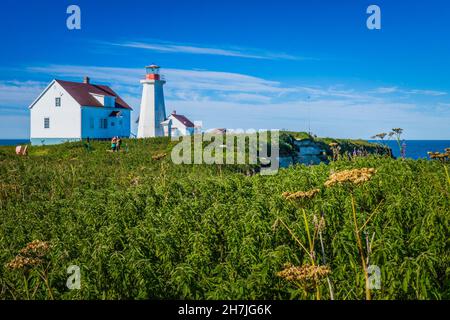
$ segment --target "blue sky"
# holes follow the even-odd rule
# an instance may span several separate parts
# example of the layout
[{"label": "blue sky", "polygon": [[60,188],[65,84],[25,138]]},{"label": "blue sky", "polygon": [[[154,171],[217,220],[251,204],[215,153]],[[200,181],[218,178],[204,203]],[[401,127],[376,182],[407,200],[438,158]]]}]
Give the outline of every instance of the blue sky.
[{"label": "blue sky", "polygon": [[[165,87],[167,112],[176,110],[194,120],[202,120],[204,127],[307,130],[310,122],[311,129],[316,135],[349,138],[366,138],[394,127],[404,127],[406,139],[450,139],[450,40],[450,4],[445,0],[411,1],[379,1],[352,0],[290,1],[237,0],[217,1],[137,1],[87,1],[83,0],[59,1],[30,1],[4,0],[0,5],[0,34],[2,41],[0,56],[0,139],[29,137],[28,106],[53,78],[81,81],[83,75],[89,75],[94,83],[110,84],[135,110],[133,118],[137,117],[141,90],[139,80],[143,77],[145,64],[158,63],[168,82]],[[82,30],[68,30],[66,26],[66,8],[73,3],[81,7]],[[366,26],[366,8],[373,3],[381,7],[382,30],[368,30]]]}]

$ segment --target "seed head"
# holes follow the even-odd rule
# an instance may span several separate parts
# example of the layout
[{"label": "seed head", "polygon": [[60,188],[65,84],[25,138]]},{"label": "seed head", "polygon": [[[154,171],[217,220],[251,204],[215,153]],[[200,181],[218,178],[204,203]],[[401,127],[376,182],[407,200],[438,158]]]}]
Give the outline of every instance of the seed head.
[{"label": "seed head", "polygon": [[334,142],[330,143],[329,144],[330,147],[334,147],[338,146],[338,143]]},{"label": "seed head", "polygon": [[392,131],[393,133],[399,135],[403,133],[403,129],[399,128],[393,128]]},{"label": "seed head", "polygon": [[135,186],[139,185],[140,181],[140,177],[138,176],[134,177],[133,177],[130,182],[131,185]]},{"label": "seed head", "polygon": [[324,184],[325,187],[331,187],[337,184],[342,184],[347,183],[355,185],[359,185],[365,182],[369,181],[376,172],[375,168],[361,168],[363,169],[358,169],[346,170],[332,174],[330,176],[328,180]]},{"label": "seed head", "polygon": [[46,242],[38,240],[35,240],[30,243],[27,244],[24,248],[20,250],[20,254],[26,256],[30,256],[41,257],[45,256],[48,252],[50,248],[49,244]]},{"label": "seed head", "polygon": [[33,258],[25,257],[18,255],[8,263],[7,263],[6,267],[10,269],[15,270],[31,267],[36,266],[42,263],[42,260],[38,258]]},{"label": "seed head", "polygon": [[157,154],[152,156],[152,159],[157,161],[162,159],[168,155],[165,153],[159,153]]},{"label": "seed head", "polygon": [[50,245],[46,242],[38,240],[34,240],[26,245],[23,249],[20,250],[18,255],[8,263],[6,265],[7,268],[14,270],[28,268],[33,267],[39,265],[43,263],[43,259],[47,254],[50,250]]},{"label": "seed head", "polygon": [[290,192],[285,192],[281,195],[287,200],[296,200],[311,199],[317,195],[319,192],[320,194],[320,189],[312,189],[314,190],[306,191],[307,192],[300,191],[292,193]]},{"label": "seed head", "polygon": [[326,226],[324,217],[322,216],[321,215],[320,220],[315,214],[313,217],[313,221],[315,229],[318,232],[322,232],[324,231]]},{"label": "seed head", "polygon": [[[448,158],[450,157],[450,152],[450,148],[447,148],[445,153],[435,152],[428,152],[430,159],[438,159],[442,161],[444,161]],[[448,149],[449,151],[447,151]]]},{"label": "seed head", "polygon": [[315,266],[306,264],[302,266],[294,266],[288,263],[283,270],[277,273],[278,276],[288,281],[296,281],[306,283],[311,282],[315,282],[329,275],[331,271],[327,266]]}]

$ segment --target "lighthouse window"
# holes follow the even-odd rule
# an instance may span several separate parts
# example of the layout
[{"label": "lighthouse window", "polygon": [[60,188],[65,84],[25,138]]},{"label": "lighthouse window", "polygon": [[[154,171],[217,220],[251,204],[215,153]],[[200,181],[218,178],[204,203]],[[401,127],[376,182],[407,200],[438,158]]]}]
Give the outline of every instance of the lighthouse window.
[{"label": "lighthouse window", "polygon": [[55,105],[56,107],[60,107],[61,105],[61,98],[59,97],[55,99]]},{"label": "lighthouse window", "polygon": [[49,129],[50,127],[50,118],[44,118],[44,127],[45,129]]}]

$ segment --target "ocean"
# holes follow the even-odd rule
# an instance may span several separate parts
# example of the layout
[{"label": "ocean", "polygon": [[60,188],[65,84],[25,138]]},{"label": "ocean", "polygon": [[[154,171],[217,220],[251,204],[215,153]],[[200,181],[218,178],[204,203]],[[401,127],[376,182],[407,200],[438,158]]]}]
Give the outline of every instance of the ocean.
[{"label": "ocean", "polygon": [[[427,152],[444,152],[444,148],[450,148],[450,140],[406,140],[406,157],[414,159],[426,158],[428,157]],[[400,157],[400,152],[399,147],[397,141],[390,140],[383,143],[391,148],[395,157]],[[371,142],[376,142],[381,143],[379,141],[368,140]]]},{"label": "ocean", "polygon": [[30,142],[30,140],[26,139],[8,139],[4,140],[0,139],[0,146],[14,146],[24,144],[26,144]]}]

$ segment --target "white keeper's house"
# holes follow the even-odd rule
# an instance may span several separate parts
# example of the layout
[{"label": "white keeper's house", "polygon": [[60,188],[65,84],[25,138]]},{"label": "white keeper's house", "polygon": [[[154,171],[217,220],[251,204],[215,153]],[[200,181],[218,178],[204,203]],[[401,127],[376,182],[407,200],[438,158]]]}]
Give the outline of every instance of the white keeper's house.
[{"label": "white keeper's house", "polygon": [[165,121],[161,122],[162,127],[163,125],[164,136],[169,136],[174,137],[192,135],[200,132],[193,122],[183,115],[178,114],[174,110],[167,118]]},{"label": "white keeper's house", "polygon": [[78,141],[82,139],[109,139],[116,136],[129,138],[130,134],[130,121],[132,108],[109,87],[90,83],[90,79],[86,76],[82,83],[59,80],[53,80],[30,106],[30,140],[33,145],[54,144],[70,141]]}]

